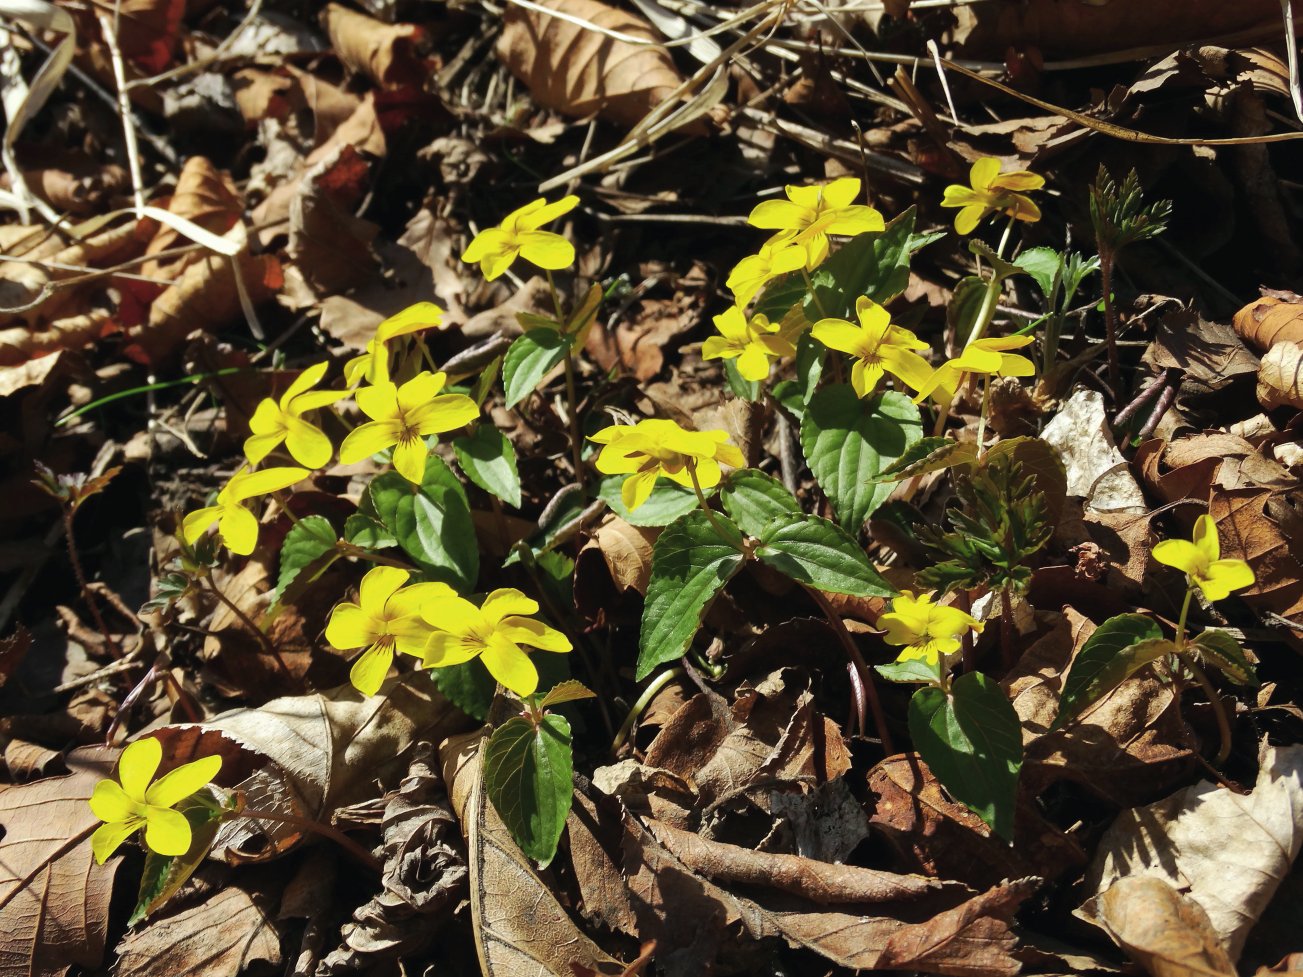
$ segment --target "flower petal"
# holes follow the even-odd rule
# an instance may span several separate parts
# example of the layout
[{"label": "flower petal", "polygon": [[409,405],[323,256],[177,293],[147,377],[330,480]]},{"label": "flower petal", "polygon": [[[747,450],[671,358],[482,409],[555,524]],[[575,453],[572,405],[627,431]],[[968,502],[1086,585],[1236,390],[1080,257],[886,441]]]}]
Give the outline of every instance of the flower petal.
[{"label": "flower petal", "polygon": [[1220,540],[1215,521],[1210,515],[1205,513],[1200,515],[1196,520],[1193,528],[1192,537],[1193,544],[1204,556],[1208,562],[1217,561],[1220,557]]},{"label": "flower petal", "polygon": [[782,230],[797,229],[807,222],[810,216],[809,210],[788,200],[766,200],[755,206],[748,217],[748,223],[752,226],[763,229]]},{"label": "flower petal", "polygon": [[137,817],[126,821],[111,822],[102,825],[91,835],[91,849],[97,863],[103,865],[112,855],[133,833],[146,824],[144,817]]},{"label": "flower petal", "polygon": [[487,256],[499,254],[507,247],[510,236],[507,232],[498,227],[485,229],[475,236],[463,254],[461,260],[468,263],[475,263],[483,261]]},{"label": "flower petal", "polygon": [[145,843],[148,848],[158,854],[166,856],[179,856],[187,853],[193,838],[188,820],[179,812],[166,808],[151,808],[146,817]]},{"label": "flower petal", "polygon": [[146,791],[145,799],[148,804],[163,807],[172,807],[182,800],[194,794],[213,780],[222,767],[222,757],[213,755],[200,758],[176,767],[157,781]]},{"label": "flower petal", "polygon": [[[376,329],[376,339],[383,343],[395,337],[433,328],[440,328],[443,323],[444,310],[435,303],[426,301],[414,304],[383,321]],[[463,258],[463,260],[479,260]]]},{"label": "flower petal", "polygon": [[858,356],[868,351],[866,347],[864,333],[862,329],[845,320],[834,318],[824,318],[815,323],[811,332],[813,338],[828,348]]},{"label": "flower petal", "polygon": [[954,225],[958,234],[965,235],[972,232],[988,211],[988,207],[982,203],[972,203],[960,210],[955,219]]},{"label": "flower petal", "polygon": [[285,439],[286,431],[282,428],[272,433],[262,434],[253,434],[244,442],[243,449],[246,459],[252,464],[258,464]]},{"label": "flower petal", "polygon": [[285,440],[288,451],[296,461],[310,469],[318,469],[328,464],[333,454],[333,444],[320,428],[295,417],[289,424]]},{"label": "flower petal", "polygon": [[569,267],[575,260],[575,248],[566,238],[551,232],[534,230],[522,232],[519,237],[520,245],[519,252],[522,257],[539,267],[548,270],[559,270]]},{"label": "flower petal", "polygon": [[499,632],[510,641],[517,644],[529,645],[540,650],[559,653],[570,652],[573,647],[569,639],[561,632],[533,618],[512,616],[502,620]]},{"label": "flower petal", "polygon": [[765,347],[754,341],[745,347],[737,361],[738,371],[743,378],[752,382],[764,381],[769,376],[770,366]]},{"label": "flower petal", "polygon": [[89,800],[89,804],[96,817],[105,822],[121,822],[137,816],[137,802],[132,800],[116,781],[106,779],[97,783]]},{"label": "flower petal", "polygon": [[652,491],[659,473],[659,469],[652,469],[647,471],[637,472],[626,478],[621,487],[621,499],[626,508],[632,512],[646,502]]},{"label": "flower petal", "polygon": [[580,202],[578,197],[574,195],[567,195],[554,202],[548,203],[531,212],[524,218],[519,221],[519,227],[528,230],[535,230],[552,221],[572,211]]},{"label": "flower petal", "polygon": [[514,615],[532,615],[539,612],[539,604],[518,590],[511,588],[501,588],[493,591],[485,598],[480,608],[480,612],[491,625],[495,626],[506,617]]},{"label": "flower petal", "polygon": [[1162,540],[1152,548],[1152,556],[1159,562],[1193,575],[1208,565],[1207,556],[1194,543],[1181,539]]},{"label": "flower petal", "polygon": [[354,464],[381,452],[395,444],[401,435],[401,425],[391,420],[368,422],[358,426],[346,436],[339,449],[339,461],[346,465]]},{"label": "flower petal", "polygon": [[233,476],[227,487],[230,501],[240,502],[287,488],[306,478],[312,473],[308,469],[296,467],[275,467],[253,472],[246,472]]},{"label": "flower petal", "polygon": [[398,388],[392,381],[385,382],[359,388],[353,396],[357,405],[366,415],[374,420],[391,420],[399,414]]},{"label": "flower petal", "polygon": [[480,409],[471,398],[461,394],[445,394],[437,397],[411,412],[410,417],[411,423],[424,435],[444,433],[462,427],[476,420],[480,415]]},{"label": "flower petal", "polygon": [[483,645],[473,639],[458,634],[436,631],[430,635],[425,647],[423,668],[438,668],[462,664],[479,656],[483,650]]},{"label": "flower petal", "polygon": [[526,653],[514,643],[499,635],[494,635],[488,646],[481,655],[481,660],[494,678],[505,687],[517,695],[524,696],[531,695],[537,690],[538,680],[538,672]]},{"label": "flower petal", "polygon": [[224,544],[234,553],[240,555],[248,555],[252,553],[257,543],[259,528],[258,520],[249,510],[238,504],[233,504],[223,507],[218,529]]},{"label": "flower petal", "polygon": [[375,566],[366,572],[359,585],[359,605],[367,613],[378,617],[384,612],[391,597],[406,583],[410,576],[410,572],[403,568],[388,566]]},{"label": "flower petal", "polygon": [[315,386],[324,377],[329,365],[328,361],[322,361],[308,367],[301,372],[290,385],[280,399],[281,407],[288,410],[290,405],[295,399]]},{"label": "flower petal", "polygon": [[1237,559],[1221,559],[1213,562],[1209,567],[1207,573],[1207,578],[1217,583],[1220,587],[1229,592],[1252,586],[1256,581],[1255,574],[1247,562]]},{"label": "flower petal", "polygon": [[429,454],[429,449],[421,438],[409,438],[400,442],[393,452],[392,463],[395,470],[412,484],[419,486],[423,481]]},{"label": "flower petal", "polygon": [[973,163],[970,169],[970,184],[975,191],[986,191],[990,186],[991,182],[1000,172],[1000,160],[993,157],[982,157]]},{"label": "flower petal", "polygon": [[216,506],[209,506],[194,511],[185,515],[182,522],[182,535],[188,545],[193,545],[220,517],[222,507]]},{"label": "flower petal", "polygon": [[350,680],[353,686],[367,696],[376,694],[386,677],[393,661],[393,648],[389,641],[370,645],[353,664],[350,670]]},{"label": "flower petal", "polygon": [[341,603],[334,608],[325,630],[326,641],[334,648],[345,651],[368,645],[378,637],[378,631],[374,618],[362,610],[356,603]]},{"label": "flower petal", "polygon": [[134,741],[125,748],[119,760],[118,769],[118,776],[127,797],[139,801],[143,801],[147,787],[155,774],[162,759],[162,745],[156,738],[147,737]]}]

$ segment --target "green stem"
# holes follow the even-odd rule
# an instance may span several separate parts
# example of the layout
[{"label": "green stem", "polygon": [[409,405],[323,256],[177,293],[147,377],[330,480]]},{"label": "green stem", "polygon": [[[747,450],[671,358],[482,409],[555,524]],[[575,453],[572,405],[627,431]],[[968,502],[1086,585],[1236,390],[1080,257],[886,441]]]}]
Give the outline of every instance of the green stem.
[{"label": "green stem", "polygon": [[268,635],[239,607],[220,590],[208,575],[203,578],[209,589],[218,599],[245,627],[257,640],[266,653],[274,659],[282,670],[288,675],[292,674],[275,646]]},{"label": "green stem", "polygon": [[416,571],[417,567],[410,563],[399,559],[382,555],[350,542],[339,540],[336,545],[342,555],[366,560],[381,565],[394,567],[410,571]]},{"label": "green stem", "polygon": [[[566,335],[567,343],[564,358],[564,368],[572,462],[577,483],[582,491],[586,486],[586,475],[582,455],[582,432],[579,417],[573,340],[572,336]],[[552,299],[558,325],[564,330],[565,319],[559,294],[551,271],[546,271],[546,276]]]},{"label": "green stem", "polygon": [[1187,590],[1181,610],[1176,630],[1175,644],[1178,654],[1182,651],[1185,645],[1185,635],[1188,615],[1191,604],[1194,591],[1193,587],[1188,585]]},{"label": "green stem", "polygon": [[111,635],[101,611],[90,590],[78,552],[74,534],[74,525],[75,508],[70,505],[64,507],[63,515],[66,546],[72,567],[83,598],[105,642],[106,649],[114,659],[121,659],[123,654],[117,643]]},{"label": "green stem", "polygon": [[979,460],[985,456],[985,440],[990,384],[990,374],[983,374],[982,383],[982,397],[979,412],[978,428],[976,439],[978,456]]},{"label": "green stem", "polygon": [[638,698],[617,733],[612,745],[612,754],[617,754],[624,744],[638,719],[655,696],[671,681],[686,674],[685,669],[680,666],[675,666],[660,673],[651,681]]},{"label": "green stem", "polygon": [[822,318],[827,318],[828,316],[816,292],[808,271],[804,266],[801,271],[809,294],[817,310]]},{"label": "green stem", "polygon": [[1100,269],[1106,325],[1106,339],[1109,385],[1116,398],[1120,399],[1120,369],[1117,348],[1117,315],[1113,297],[1112,283],[1114,263],[1114,254],[1107,249],[1100,249]]},{"label": "green stem", "polygon": [[694,461],[688,460],[686,466],[700,507],[707,517],[712,527],[720,538],[731,545],[736,546],[737,533],[727,533],[715,513],[710,507],[699,482]]}]

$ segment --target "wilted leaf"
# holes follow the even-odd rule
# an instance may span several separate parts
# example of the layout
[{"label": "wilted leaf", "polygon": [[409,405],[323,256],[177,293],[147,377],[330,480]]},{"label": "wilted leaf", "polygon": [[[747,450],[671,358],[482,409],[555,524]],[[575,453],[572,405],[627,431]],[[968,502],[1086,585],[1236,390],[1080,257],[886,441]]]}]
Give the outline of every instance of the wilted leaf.
[{"label": "wilted leaf", "polygon": [[121,972],[144,977],[235,977],[260,964],[276,967],[281,963],[280,939],[276,924],[249,893],[235,885],[228,884],[218,889],[200,903],[171,915],[155,919],[127,935],[118,948]]},{"label": "wilted leaf", "polygon": [[1042,438],[1057,450],[1065,465],[1067,495],[1086,499],[1086,508],[1098,511],[1147,511],[1143,494],[1121,453],[1114,443],[1110,426],[1105,415],[1102,394],[1093,390],[1080,390],[1073,394],[1042,432]]},{"label": "wilted leaf", "polygon": [[1269,349],[1262,359],[1259,367],[1257,391],[1258,400],[1268,411],[1283,406],[1303,408],[1303,342],[1278,342]]},{"label": "wilted leaf", "polygon": [[1234,965],[1219,942],[1206,914],[1198,905],[1161,879],[1143,875],[1118,878],[1100,898],[1101,924],[1126,952],[1141,964],[1152,977],[1235,977]]},{"label": "wilted leaf", "polygon": [[1265,351],[1282,342],[1294,343],[1303,342],[1303,299],[1291,293],[1279,293],[1263,296],[1239,310],[1232,321],[1235,331],[1248,342],[1260,350]]},{"label": "wilted leaf", "polygon": [[362,74],[381,87],[391,87],[407,84],[418,84],[424,80],[425,72],[416,50],[425,33],[420,26],[413,24],[388,24],[331,2],[321,14],[321,19],[336,54],[352,71]]}]

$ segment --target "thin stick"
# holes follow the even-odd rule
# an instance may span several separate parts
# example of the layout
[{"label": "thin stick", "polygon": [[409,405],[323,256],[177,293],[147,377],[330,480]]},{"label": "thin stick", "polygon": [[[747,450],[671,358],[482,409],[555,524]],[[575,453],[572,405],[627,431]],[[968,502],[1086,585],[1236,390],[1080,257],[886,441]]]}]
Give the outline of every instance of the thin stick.
[{"label": "thin stick", "polygon": [[333,825],[292,815],[260,810],[252,810],[247,808],[239,811],[237,816],[257,820],[263,820],[287,824],[318,834],[335,842],[367,868],[378,874],[383,873],[383,864],[368,851]]},{"label": "thin stick", "polygon": [[[867,699],[868,704],[872,711],[875,725],[881,743],[886,754],[893,755],[895,750],[886,722],[872,673],[861,655],[843,621],[824,594],[815,588],[802,584],[802,586],[823,612],[843,646],[853,667],[852,676],[853,689],[857,679],[860,686],[861,706],[863,699]],[[859,720],[861,732],[867,732],[867,718],[861,708]]]},{"label": "thin stick", "polygon": [[65,539],[71,564],[82,594],[83,600],[88,607],[96,625],[103,637],[107,648],[112,657],[119,660],[123,658],[123,653],[110,633],[104,618],[92,594],[79,557],[75,540],[73,523],[75,511],[72,506],[64,506],[64,523]]},{"label": "thin stick", "polygon": [[1193,675],[1208,697],[1214,713],[1220,739],[1219,751],[1213,761],[1214,766],[1221,767],[1228,759],[1232,746],[1232,731],[1220,695],[1201,668],[1187,657],[1183,657],[1183,662]]},{"label": "thin stick", "polygon": [[139,149],[128,95],[123,58],[118,42],[115,22],[117,14],[116,8],[114,18],[110,19],[104,12],[96,12],[102,34],[109,49],[117,94],[118,111],[121,118],[132,184],[134,205],[138,212],[145,205]]}]

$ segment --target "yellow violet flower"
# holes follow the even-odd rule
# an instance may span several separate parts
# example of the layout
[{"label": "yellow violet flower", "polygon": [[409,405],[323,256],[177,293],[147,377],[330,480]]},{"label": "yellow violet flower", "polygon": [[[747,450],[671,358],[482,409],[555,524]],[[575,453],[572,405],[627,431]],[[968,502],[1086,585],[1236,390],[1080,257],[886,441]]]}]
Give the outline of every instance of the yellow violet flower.
[{"label": "yellow violet flower", "polygon": [[393,338],[443,326],[444,310],[433,302],[420,302],[407,308],[381,322],[363,354],[348,361],[344,367],[345,382],[351,387],[364,380],[370,384],[384,383],[390,379],[388,366],[389,354],[387,345]]},{"label": "yellow violet flower", "polygon": [[755,315],[749,321],[740,307],[734,306],[712,319],[720,335],[709,337],[702,346],[702,359],[736,359],[738,371],[745,380],[760,381],[768,377],[770,370],[770,359],[796,355],[796,347],[779,334],[780,324],[770,322],[765,315]]},{"label": "yellow violet flower", "polygon": [[308,469],[296,467],[275,467],[256,471],[243,471],[235,474],[219,492],[214,505],[199,509],[186,515],[182,523],[182,534],[187,544],[193,545],[215,522],[218,527],[218,534],[228,549],[239,555],[251,554],[256,544],[259,528],[257,519],[245,504],[250,499],[284,489],[311,475]]},{"label": "yellow violet flower", "polygon": [[1033,222],[1041,218],[1041,210],[1025,193],[1041,189],[1045,183],[1043,177],[1028,171],[1000,172],[1000,161],[992,157],[985,157],[975,161],[970,170],[970,186],[952,185],[946,187],[941,206],[949,208],[961,208],[955,219],[955,229],[960,234],[970,234],[982,219],[992,213],[1002,213],[1019,220]]},{"label": "yellow violet flower", "polygon": [[476,419],[480,412],[473,399],[461,394],[439,394],[446,382],[446,373],[419,373],[400,387],[388,381],[359,389],[355,395],[356,404],[372,420],[354,429],[341,444],[339,455],[342,464],[352,464],[393,446],[393,467],[412,483],[419,485],[423,479],[428,452],[424,436],[457,429]]},{"label": "yellow violet flower", "polygon": [[[844,177],[824,185],[808,186],[785,186],[787,200],[764,200],[752,210],[747,221],[754,227],[792,233],[791,244],[803,246],[806,254],[806,269],[813,268],[823,261],[830,249],[829,235],[851,236],[884,229],[885,223],[880,213],[871,207],[852,203],[859,193],[861,182],[858,178]],[[781,235],[770,240],[777,244]]]},{"label": "yellow violet flower", "polygon": [[344,602],[334,607],[324,635],[331,646],[343,651],[366,647],[351,669],[350,679],[355,688],[367,695],[374,695],[380,687],[393,661],[395,650],[422,659],[431,629],[421,615],[421,605],[429,599],[456,596],[451,586],[437,582],[424,582],[404,586],[410,575],[406,569],[378,565],[367,572],[360,583],[358,603]]},{"label": "yellow violet flower", "polygon": [[479,657],[495,680],[518,696],[529,696],[537,690],[538,672],[522,645],[549,652],[564,653],[573,648],[564,634],[531,617],[539,611],[539,605],[518,590],[506,588],[492,591],[479,607],[460,597],[437,598],[424,603],[422,614],[432,630],[425,648],[425,667],[436,668],[459,664]]},{"label": "yellow violet flower", "polygon": [[771,280],[781,275],[803,268],[808,260],[805,247],[793,243],[795,232],[781,232],[762,246],[757,254],[745,257],[733,268],[725,284],[733,293],[736,303],[743,307]]},{"label": "yellow violet flower", "polygon": [[545,270],[558,270],[569,266],[575,259],[575,249],[562,235],[540,230],[542,226],[571,211],[579,202],[578,196],[570,195],[552,203],[539,198],[509,214],[498,227],[487,229],[476,235],[462,256],[463,262],[478,262],[486,280],[494,280],[506,271],[519,255]]},{"label": "yellow violet flower", "polygon": [[1191,584],[1198,587],[1209,602],[1225,599],[1233,591],[1255,584],[1255,573],[1245,561],[1238,559],[1221,559],[1219,537],[1215,523],[1211,516],[1203,513],[1195,522],[1192,541],[1173,539],[1161,541],[1152,550],[1153,557],[1160,562],[1183,571]]},{"label": "yellow violet flower", "polygon": [[191,828],[185,816],[172,808],[213,780],[223,764],[220,756],[209,756],[178,766],[151,784],[162,758],[162,746],[156,738],[145,738],[129,744],[119,758],[118,775],[121,783],[105,779],[96,785],[88,802],[95,816],[105,823],[95,830],[91,839],[92,852],[97,862],[102,865],[138,828],[145,827],[145,844],[151,850],[163,856],[181,856],[189,850],[192,838]]},{"label": "yellow violet flower", "polygon": [[896,661],[921,660],[935,667],[946,657],[960,648],[962,635],[971,630],[979,634],[983,629],[983,624],[972,616],[954,607],[935,605],[931,592],[917,597],[910,591],[903,591],[892,603],[891,611],[880,616],[878,624],[886,629],[884,639],[889,645],[902,646]]},{"label": "yellow violet flower", "polygon": [[872,393],[885,372],[897,377],[912,389],[918,390],[929,380],[932,370],[930,364],[914,350],[929,348],[913,332],[892,323],[887,310],[865,295],[856,300],[857,326],[843,319],[826,318],[814,323],[811,336],[827,347],[856,357],[851,374],[852,385],[858,397],[863,398]]},{"label": "yellow violet flower", "polygon": [[736,467],[744,467],[745,461],[739,449],[727,443],[728,433],[722,430],[688,431],[669,419],[645,419],[634,425],[613,425],[589,436],[589,440],[604,445],[595,462],[598,471],[604,474],[629,474],[621,489],[622,502],[630,510],[634,510],[647,500],[658,477],[663,476],[685,487],[693,487],[693,471],[702,490],[718,485],[722,477],[720,462]]},{"label": "yellow violet flower", "polygon": [[324,376],[329,364],[324,361],[307,368],[293,382],[278,401],[269,397],[260,402],[249,422],[251,436],[245,441],[244,452],[250,463],[256,465],[284,441],[293,459],[308,468],[315,469],[328,464],[334,448],[322,429],[302,418],[304,413],[327,406],[347,395],[341,391],[315,391],[311,390]]},{"label": "yellow violet flower", "polygon": [[985,337],[970,343],[959,356],[947,361],[937,368],[919,389],[916,403],[930,396],[946,404],[953,398],[965,376],[972,374],[1018,377],[1035,375],[1035,367],[1030,359],[1006,351],[1025,347],[1033,342],[1033,336]]}]

